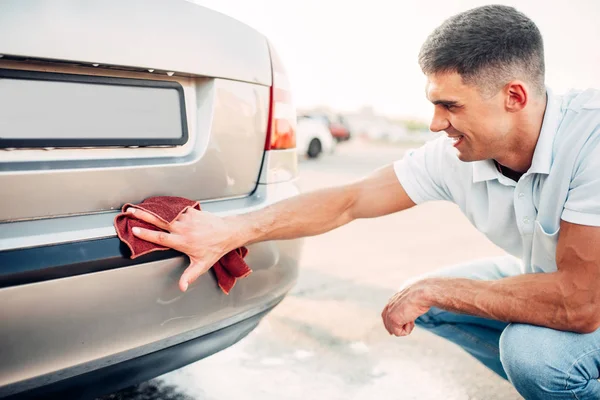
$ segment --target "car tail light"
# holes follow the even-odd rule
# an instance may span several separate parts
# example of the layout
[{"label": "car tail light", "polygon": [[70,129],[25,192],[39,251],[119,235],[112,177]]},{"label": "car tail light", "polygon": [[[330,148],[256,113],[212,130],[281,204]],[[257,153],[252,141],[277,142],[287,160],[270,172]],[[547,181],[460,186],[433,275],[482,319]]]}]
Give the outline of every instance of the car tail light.
[{"label": "car tail light", "polygon": [[265,150],[287,149],[296,147],[296,110],[293,103],[287,74],[283,65],[272,45],[269,42],[269,46],[272,62],[272,80],[268,129]]}]

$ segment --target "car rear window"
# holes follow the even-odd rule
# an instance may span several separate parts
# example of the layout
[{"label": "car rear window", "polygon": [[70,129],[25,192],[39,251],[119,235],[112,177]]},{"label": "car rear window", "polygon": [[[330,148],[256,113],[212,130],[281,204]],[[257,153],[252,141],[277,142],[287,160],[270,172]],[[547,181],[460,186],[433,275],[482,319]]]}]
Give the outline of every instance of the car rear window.
[{"label": "car rear window", "polygon": [[180,145],[187,141],[187,133],[183,89],[177,82],[103,77],[10,70],[0,70],[0,148],[38,147],[123,146]]}]

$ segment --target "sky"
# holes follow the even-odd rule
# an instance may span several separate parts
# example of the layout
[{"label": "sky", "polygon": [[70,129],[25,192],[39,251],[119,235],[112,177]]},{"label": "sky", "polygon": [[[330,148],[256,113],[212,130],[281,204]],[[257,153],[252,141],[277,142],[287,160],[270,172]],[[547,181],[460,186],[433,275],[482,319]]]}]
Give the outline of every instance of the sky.
[{"label": "sky", "polygon": [[[275,47],[287,69],[296,106],[302,108],[321,106],[348,112],[370,105],[376,112],[389,116],[428,121],[434,108],[425,98],[425,78],[418,65],[417,58],[420,47],[431,31],[449,17],[471,8],[492,3],[475,0],[438,0],[416,1],[380,0],[191,0],[194,2],[235,18],[256,29],[268,37]],[[561,2],[546,0],[518,0],[492,2],[514,6],[536,22],[544,38],[546,62],[546,83],[558,94],[572,88],[600,87],[600,0],[572,0]]]}]

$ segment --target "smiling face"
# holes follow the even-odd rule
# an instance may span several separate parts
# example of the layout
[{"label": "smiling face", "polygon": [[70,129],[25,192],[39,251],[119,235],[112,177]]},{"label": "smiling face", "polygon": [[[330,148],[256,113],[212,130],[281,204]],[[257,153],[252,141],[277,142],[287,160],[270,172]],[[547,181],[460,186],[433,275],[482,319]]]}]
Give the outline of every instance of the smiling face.
[{"label": "smiling face", "polygon": [[433,132],[439,132],[444,131],[454,142],[458,157],[461,161],[472,161],[502,158],[502,154],[508,150],[514,117],[507,107],[507,93],[504,89],[494,94],[485,96],[476,85],[466,85],[458,73],[452,72],[427,75],[428,81],[426,89],[426,96],[434,105],[434,112],[430,127]]}]

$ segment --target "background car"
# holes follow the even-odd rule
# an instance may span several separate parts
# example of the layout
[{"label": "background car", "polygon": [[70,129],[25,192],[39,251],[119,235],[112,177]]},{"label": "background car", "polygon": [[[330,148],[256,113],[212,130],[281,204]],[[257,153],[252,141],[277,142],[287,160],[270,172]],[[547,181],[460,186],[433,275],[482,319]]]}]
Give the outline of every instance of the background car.
[{"label": "background car", "polygon": [[329,128],[333,137],[339,142],[350,140],[351,136],[351,132],[349,127],[344,117],[340,115],[337,115],[332,118],[329,118]]},{"label": "background car", "polygon": [[321,120],[305,117],[299,117],[297,122],[296,143],[298,153],[309,158],[315,158],[324,153],[328,154],[333,152],[335,148],[335,142],[327,126]]},{"label": "background car", "polygon": [[91,398],[149,379],[198,360],[232,345],[253,330],[264,316],[283,299],[296,282],[302,240],[251,244],[246,260],[254,273],[239,281],[228,296],[221,291],[212,272],[203,275],[184,293],[179,291],[177,281],[189,262],[187,257],[173,250],[154,252],[132,260],[127,248],[117,237],[112,222],[125,202],[138,203],[149,197],[165,195],[200,200],[203,210],[222,215],[245,213],[298,194],[296,150],[294,140],[295,109],[290,105],[286,73],[268,39],[240,22],[187,1],[108,0],[100,2],[61,1],[49,7],[44,0],[6,0],[0,6],[0,189],[0,397],[17,395],[21,398]]},{"label": "background car", "polygon": [[343,116],[338,114],[333,113],[321,112],[306,112],[301,115],[303,117],[321,121],[323,123],[327,126],[331,134],[336,141],[337,142],[348,141],[351,137],[351,131],[349,125]]}]

